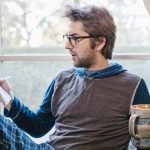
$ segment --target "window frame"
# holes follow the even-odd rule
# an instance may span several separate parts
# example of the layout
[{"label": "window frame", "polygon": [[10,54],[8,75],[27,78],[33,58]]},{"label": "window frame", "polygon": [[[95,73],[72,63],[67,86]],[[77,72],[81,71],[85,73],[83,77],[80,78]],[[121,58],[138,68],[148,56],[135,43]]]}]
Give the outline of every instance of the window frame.
[{"label": "window frame", "polygon": [[[1,62],[10,61],[71,61],[71,58],[69,54],[52,54],[48,53],[44,54],[41,53],[41,54],[36,53],[32,54],[33,53],[28,54],[26,53],[24,54],[0,54],[0,60]],[[115,53],[113,57],[113,59],[118,60],[150,60],[150,53]]]}]

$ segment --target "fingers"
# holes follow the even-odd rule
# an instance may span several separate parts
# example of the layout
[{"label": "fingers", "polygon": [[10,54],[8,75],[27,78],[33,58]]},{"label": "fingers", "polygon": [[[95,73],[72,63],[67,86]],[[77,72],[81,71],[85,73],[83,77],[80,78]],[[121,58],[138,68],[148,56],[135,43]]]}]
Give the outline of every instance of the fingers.
[{"label": "fingers", "polygon": [[0,87],[2,87],[12,98],[13,99],[14,99],[14,95],[12,91],[11,87],[7,80],[9,78],[11,78],[11,76],[5,76],[7,77],[0,78]]},{"label": "fingers", "polygon": [[0,79],[0,85],[4,83],[3,82],[7,81],[4,79]]},{"label": "fingers", "polygon": [[7,80],[3,79],[5,80],[0,80],[0,85],[6,92],[10,93],[11,92],[11,88]]},{"label": "fingers", "polygon": [[3,84],[3,82],[7,82],[7,79],[11,78],[11,76],[6,76],[1,78],[0,79],[0,84]]}]

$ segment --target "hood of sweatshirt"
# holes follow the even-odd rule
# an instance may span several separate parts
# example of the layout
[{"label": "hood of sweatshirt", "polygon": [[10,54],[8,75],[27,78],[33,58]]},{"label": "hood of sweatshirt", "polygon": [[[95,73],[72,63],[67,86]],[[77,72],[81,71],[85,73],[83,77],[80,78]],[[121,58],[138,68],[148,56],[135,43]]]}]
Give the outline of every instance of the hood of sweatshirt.
[{"label": "hood of sweatshirt", "polygon": [[123,69],[123,66],[117,63],[111,63],[111,66],[107,68],[100,70],[94,71],[90,71],[84,68],[76,68],[76,73],[82,78],[86,77],[88,78],[99,79],[108,77],[116,75],[124,72],[127,71],[124,67]]}]

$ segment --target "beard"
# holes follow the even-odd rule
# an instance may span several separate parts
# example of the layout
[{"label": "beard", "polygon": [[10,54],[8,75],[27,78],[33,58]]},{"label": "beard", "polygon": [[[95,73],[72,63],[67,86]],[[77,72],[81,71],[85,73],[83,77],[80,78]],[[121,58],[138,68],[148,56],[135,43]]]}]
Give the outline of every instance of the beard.
[{"label": "beard", "polygon": [[93,64],[95,60],[95,56],[94,58],[95,54],[94,51],[90,51],[89,54],[86,55],[86,57],[79,57],[78,60],[73,63],[74,66],[77,67],[87,68],[87,69],[91,67]]}]

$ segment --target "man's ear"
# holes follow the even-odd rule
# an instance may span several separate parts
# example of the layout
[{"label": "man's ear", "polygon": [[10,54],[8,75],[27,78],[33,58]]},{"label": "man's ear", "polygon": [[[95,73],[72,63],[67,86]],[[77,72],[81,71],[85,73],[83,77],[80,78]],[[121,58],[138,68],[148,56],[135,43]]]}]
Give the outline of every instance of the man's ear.
[{"label": "man's ear", "polygon": [[96,42],[96,49],[97,51],[101,51],[105,45],[106,43],[106,38],[105,37],[101,37],[100,36],[99,41]]}]

